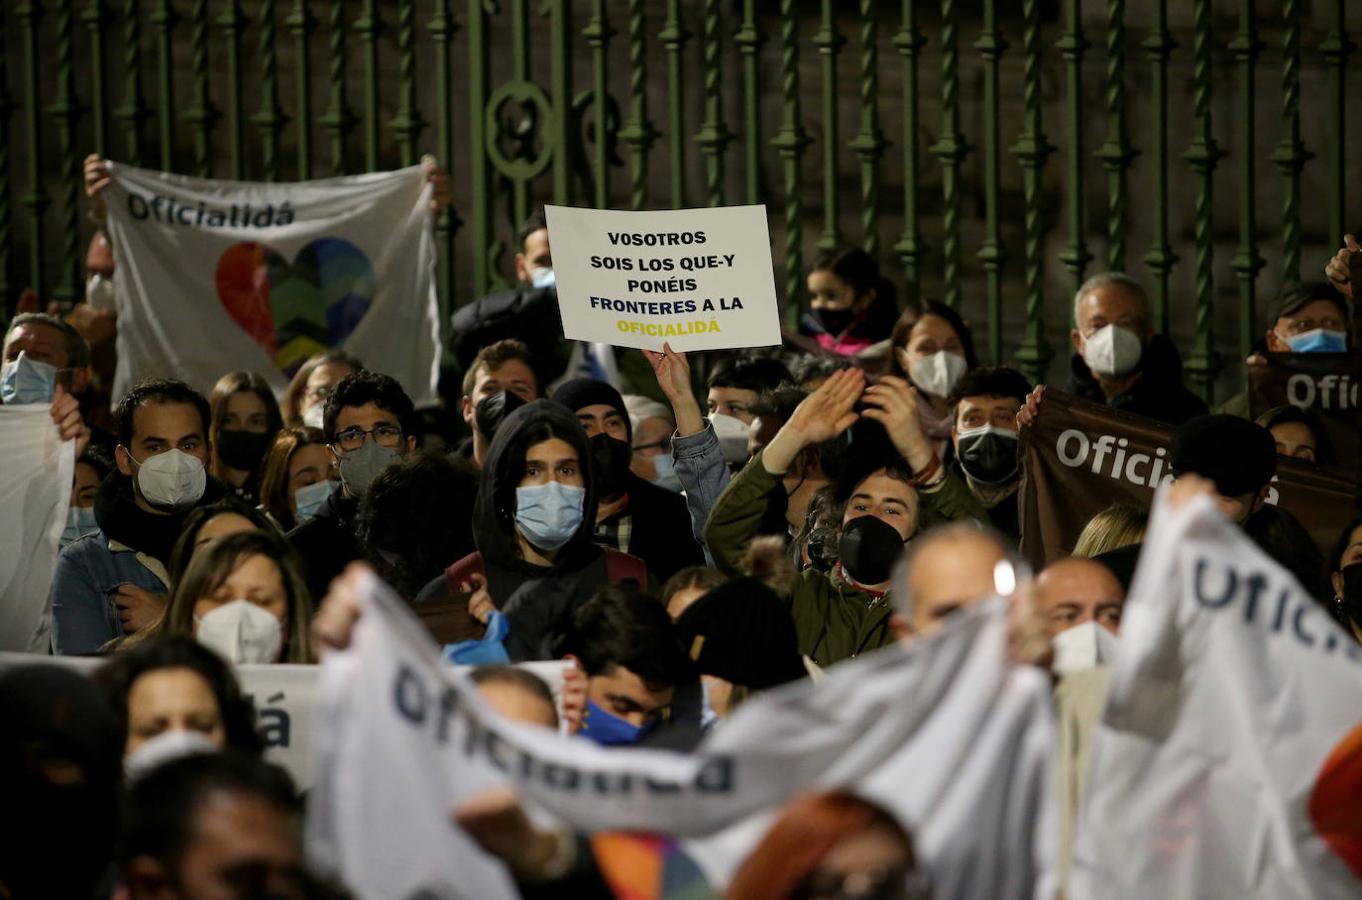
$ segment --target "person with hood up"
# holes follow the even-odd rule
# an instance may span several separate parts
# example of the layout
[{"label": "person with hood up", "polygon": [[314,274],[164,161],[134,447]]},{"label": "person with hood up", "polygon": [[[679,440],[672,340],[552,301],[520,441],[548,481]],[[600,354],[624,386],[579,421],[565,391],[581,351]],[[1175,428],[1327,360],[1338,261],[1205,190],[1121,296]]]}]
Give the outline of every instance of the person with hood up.
[{"label": "person with hood up", "polygon": [[701,546],[686,532],[690,517],[685,500],[676,493],[643,480],[631,470],[633,430],[623,398],[617,390],[605,382],[587,378],[570,380],[556,390],[552,399],[573,412],[588,437],[599,499],[593,538],[597,543],[641,558],[658,580],[664,581],[680,569],[705,562]]},{"label": "person with hood up", "polygon": [[1075,351],[1071,359],[1071,374],[1064,390],[1095,402],[1174,426],[1207,412],[1206,404],[1184,387],[1182,363],[1178,350],[1166,336],[1153,332],[1147,295],[1140,283],[1120,272],[1105,272],[1087,279],[1074,296],[1074,323],[1071,338]]},{"label": "person with hood up", "polygon": [[414,604],[452,603],[467,595],[470,614],[487,623],[495,613],[504,616],[509,632],[504,643],[512,661],[552,658],[552,650],[574,610],[591,598],[602,585],[631,580],[646,587],[649,575],[642,559],[592,543],[599,495],[592,469],[590,444],[574,413],[551,401],[538,400],[516,409],[500,424],[488,452],[473,509],[473,529],[477,551],[457,561],[422,590]]},{"label": "person with hood up", "polygon": [[[860,369],[839,371],[801,403],[778,433],[729,485],[714,507],[705,536],[719,569],[737,576],[741,559],[759,528],[774,492],[784,492],[781,479],[804,448],[828,441],[850,428],[862,416],[871,421],[855,435],[854,451],[844,462],[834,495],[840,509],[839,561],[826,572],[811,567],[798,574],[789,601],[801,652],[823,667],[893,643],[888,594],[893,567],[918,525],[919,500],[915,486],[933,478],[941,465],[936,457],[922,472],[912,472],[896,443],[907,414],[894,394],[877,385],[867,389]],[[854,412],[864,393],[864,413]]]}]

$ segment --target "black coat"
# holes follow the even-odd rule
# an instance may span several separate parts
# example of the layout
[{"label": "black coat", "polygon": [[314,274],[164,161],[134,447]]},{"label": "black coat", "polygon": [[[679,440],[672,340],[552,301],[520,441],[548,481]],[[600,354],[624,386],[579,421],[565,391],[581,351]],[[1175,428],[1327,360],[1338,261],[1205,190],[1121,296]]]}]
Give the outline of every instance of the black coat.
[{"label": "black coat", "polygon": [[688,566],[705,564],[703,549],[693,536],[686,500],[678,494],[653,484],[630,472],[625,480],[628,499],[628,513],[632,519],[632,531],[626,552],[644,560],[654,578],[663,582],[677,571]]},{"label": "black coat", "polygon": [[1208,412],[1206,403],[1184,387],[1182,362],[1178,350],[1167,337],[1157,334],[1151,337],[1145,348],[1137,370],[1143,373],[1127,391],[1111,399],[1107,399],[1083,358],[1076,353],[1071,356],[1071,373],[1064,390],[1091,401],[1173,426]]},{"label": "black coat", "polygon": [[338,576],[350,562],[363,559],[363,554],[355,537],[355,519],[360,500],[344,495],[344,487],[338,485],[312,518],[288,532],[287,539],[305,563],[307,583],[314,605],[319,604],[329,588],[331,581]]}]

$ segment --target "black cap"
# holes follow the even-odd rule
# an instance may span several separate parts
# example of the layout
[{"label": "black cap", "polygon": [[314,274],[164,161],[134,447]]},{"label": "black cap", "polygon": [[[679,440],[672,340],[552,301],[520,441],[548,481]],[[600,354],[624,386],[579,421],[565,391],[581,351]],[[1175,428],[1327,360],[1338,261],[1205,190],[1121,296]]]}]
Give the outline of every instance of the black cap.
[{"label": "black cap", "polygon": [[1170,464],[1174,476],[1192,472],[1212,480],[1221,495],[1232,497],[1258,492],[1271,481],[1276,472],[1277,455],[1275,441],[1267,429],[1237,416],[1218,414],[1195,417],[1178,426],[1172,434]]},{"label": "black cap", "polygon": [[1332,283],[1325,281],[1317,281],[1300,284],[1292,284],[1285,288],[1279,296],[1269,325],[1273,325],[1279,319],[1292,316],[1306,306],[1317,301],[1323,300],[1335,304],[1340,312],[1342,320],[1346,323],[1350,317],[1348,302]]},{"label": "black cap", "polygon": [[716,587],[687,608],[675,623],[683,648],[701,673],[719,677],[735,684],[758,690],[774,687],[807,675],[799,649],[798,638],[787,604],[759,579],[739,578]]},{"label": "black cap", "polygon": [[570,380],[561,385],[554,393],[551,399],[576,413],[586,407],[597,405],[605,405],[616,409],[624,418],[631,437],[632,429],[629,423],[628,412],[620,392],[608,383],[596,379],[583,377]]}]

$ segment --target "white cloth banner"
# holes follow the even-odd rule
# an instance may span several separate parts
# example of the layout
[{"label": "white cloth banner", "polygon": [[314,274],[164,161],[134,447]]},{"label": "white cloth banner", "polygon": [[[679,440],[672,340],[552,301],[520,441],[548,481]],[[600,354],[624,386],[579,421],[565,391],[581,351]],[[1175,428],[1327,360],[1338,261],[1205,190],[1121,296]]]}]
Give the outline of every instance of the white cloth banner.
[{"label": "white cloth banner", "polygon": [[502,719],[490,710],[460,675],[441,669],[435,647],[400,603],[373,580],[350,648],[323,663],[314,788],[309,804],[309,846],[315,862],[338,875],[360,897],[466,896],[492,899],[515,896],[504,871],[449,822],[451,810],[465,797],[491,784],[513,782],[536,807],[581,833],[638,829],[689,839],[685,847],[715,885],[724,884],[761,835],[770,815],[799,790],[848,786],[891,809],[912,829],[938,898],[1053,896],[1053,727],[1047,673],[1007,664],[1005,609],[1000,601],[967,611],[939,636],[838,665],[818,684],[801,684],[753,698],[690,755],[604,747]]},{"label": "white cloth banner", "polygon": [[50,641],[51,615],[48,597],[61,536],[65,527],[74,472],[74,442],[63,442],[46,403],[0,407],[0,505],[7,522],[0,530],[0,650],[46,652]]},{"label": "white cloth banner", "polygon": [[112,391],[115,402],[144,377],[176,377],[205,392],[226,372],[243,369],[264,373],[281,393],[291,370],[308,357],[331,347],[343,347],[371,369],[396,377],[417,405],[434,400],[440,350],[440,328],[434,274],[436,256],[429,206],[431,191],[421,167],[293,184],[203,180],[109,163],[112,182],[105,194],[109,211],[108,229],[116,260],[114,282],[118,315],[118,366]]},{"label": "white cloth banner", "polygon": [[1277,565],[1202,496],[1179,510],[1159,499],[1123,618],[1107,703],[1094,734],[1085,794],[1080,807],[1071,894],[1075,898],[1199,897],[1335,898],[1362,896],[1362,649]]}]

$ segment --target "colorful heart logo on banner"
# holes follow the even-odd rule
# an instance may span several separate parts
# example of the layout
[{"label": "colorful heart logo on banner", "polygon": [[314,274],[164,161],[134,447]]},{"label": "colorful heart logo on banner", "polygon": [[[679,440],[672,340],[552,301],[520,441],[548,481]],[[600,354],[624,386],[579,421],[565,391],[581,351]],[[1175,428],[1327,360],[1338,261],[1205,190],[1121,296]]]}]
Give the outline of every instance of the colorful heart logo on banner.
[{"label": "colorful heart logo on banner", "polygon": [[1340,740],[1322,766],[1309,802],[1310,817],[1321,837],[1355,874],[1362,878],[1362,725],[1358,725]]},{"label": "colorful heart logo on banner", "polygon": [[219,300],[232,318],[273,358],[281,370],[290,371],[310,356],[337,345],[350,335],[369,309],[376,290],[376,277],[372,264],[361,250],[344,239],[324,236],[302,247],[292,263],[268,246],[255,242],[241,242],[226,249],[218,261],[215,278]]}]

